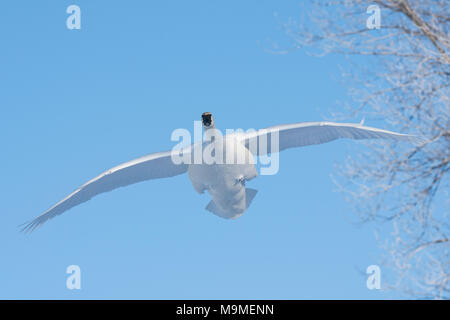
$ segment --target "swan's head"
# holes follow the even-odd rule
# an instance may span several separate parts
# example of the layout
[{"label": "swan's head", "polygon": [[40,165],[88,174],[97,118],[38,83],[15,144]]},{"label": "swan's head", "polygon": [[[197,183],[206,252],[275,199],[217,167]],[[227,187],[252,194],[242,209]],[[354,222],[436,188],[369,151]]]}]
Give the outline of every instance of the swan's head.
[{"label": "swan's head", "polygon": [[211,113],[210,112],[206,112],[202,114],[202,123],[205,129],[213,128],[214,126],[214,119]]}]

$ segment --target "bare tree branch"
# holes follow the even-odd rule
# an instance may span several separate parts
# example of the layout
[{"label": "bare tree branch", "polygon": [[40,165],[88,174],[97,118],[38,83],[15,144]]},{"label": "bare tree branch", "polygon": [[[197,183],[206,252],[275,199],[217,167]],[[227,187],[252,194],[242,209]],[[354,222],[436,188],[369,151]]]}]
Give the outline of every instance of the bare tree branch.
[{"label": "bare tree branch", "polygon": [[[303,10],[300,17],[283,24],[284,29],[293,42],[296,49],[304,48],[319,56],[329,53],[345,54],[357,67],[348,70],[343,76],[356,105],[339,112],[337,116],[373,119],[382,119],[395,129],[424,136],[429,140],[418,146],[409,146],[402,144],[367,143],[367,152],[355,157],[350,157],[339,167],[339,175],[333,178],[338,188],[352,199],[361,222],[380,221],[382,230],[393,229],[390,233],[384,232],[384,246],[388,255],[387,264],[393,272],[391,286],[415,297],[450,299],[450,225],[449,221],[450,121],[450,61],[449,57],[450,45],[449,27],[450,15],[450,0],[340,0],[318,1],[311,0],[308,8]],[[381,25],[379,29],[366,29],[367,8],[375,3],[381,10]],[[357,56],[365,56],[365,59],[352,60]]]}]

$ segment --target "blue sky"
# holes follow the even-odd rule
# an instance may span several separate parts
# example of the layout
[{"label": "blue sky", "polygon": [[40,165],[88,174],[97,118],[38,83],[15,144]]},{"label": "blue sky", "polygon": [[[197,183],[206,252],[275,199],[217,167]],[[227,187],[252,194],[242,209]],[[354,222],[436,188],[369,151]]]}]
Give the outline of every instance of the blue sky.
[{"label": "blue sky", "polygon": [[[348,100],[346,89],[339,82],[339,66],[346,63],[342,56],[313,57],[297,50],[285,56],[267,53],[268,41],[289,44],[274,15],[278,11],[281,20],[298,15],[300,1],[122,1],[4,1],[0,15],[0,35],[2,40],[0,84],[1,200],[0,205],[0,298],[54,298],[77,299],[105,298],[142,299],[374,299],[391,298],[391,294],[366,288],[365,268],[380,262],[381,254],[371,228],[354,225],[351,209],[330,179],[334,164],[344,161],[354,143],[342,141],[287,151],[280,155],[280,172],[274,176],[262,176],[248,184],[259,191],[248,211],[238,221],[223,220],[204,210],[210,197],[194,192],[186,175],[168,179],[145,182],[102,195],[56,218],[31,235],[19,234],[17,226],[41,213],[79,186],[110,167],[149,153],[170,150],[175,143],[169,140],[175,128],[193,129],[193,123],[205,111],[214,112],[218,128],[260,128],[283,123],[324,120],[338,102]],[[73,264],[81,266],[82,290],[66,289],[66,267]],[[71,3],[81,7],[81,30],[67,30],[66,9]]]}]

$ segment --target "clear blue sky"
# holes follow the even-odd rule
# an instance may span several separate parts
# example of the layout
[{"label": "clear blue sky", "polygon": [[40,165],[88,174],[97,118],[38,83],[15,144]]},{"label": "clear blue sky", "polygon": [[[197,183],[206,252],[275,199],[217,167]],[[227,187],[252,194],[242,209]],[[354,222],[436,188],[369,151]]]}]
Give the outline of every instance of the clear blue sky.
[{"label": "clear blue sky", "polygon": [[[273,55],[264,50],[268,39],[286,44],[286,38],[273,14],[278,11],[281,20],[298,15],[299,1],[80,1],[10,1],[3,1],[0,13],[0,37],[2,41],[0,83],[1,200],[0,205],[0,298],[32,298],[219,299],[390,298],[386,292],[366,289],[366,266],[380,262],[381,253],[370,227],[358,227],[351,223],[351,207],[329,179],[335,163],[342,162],[354,149],[345,141],[287,151],[281,154],[279,174],[272,176],[262,176],[248,184],[259,191],[249,210],[238,221],[223,220],[204,210],[210,197],[194,192],[186,175],[168,179],[145,182],[102,195],[59,216],[31,235],[19,234],[17,226],[41,213],[79,186],[109,168],[142,155],[172,149],[170,135],[175,128],[190,128],[204,111],[214,112],[218,128],[260,128],[283,123],[325,120],[328,111],[347,98],[346,90],[339,82],[339,64],[346,64],[341,56],[312,57],[299,50],[286,55]],[[80,265],[82,273],[82,289],[70,291],[66,287],[66,266]],[[67,30],[65,9],[72,4],[80,5],[82,14],[81,30]]]}]

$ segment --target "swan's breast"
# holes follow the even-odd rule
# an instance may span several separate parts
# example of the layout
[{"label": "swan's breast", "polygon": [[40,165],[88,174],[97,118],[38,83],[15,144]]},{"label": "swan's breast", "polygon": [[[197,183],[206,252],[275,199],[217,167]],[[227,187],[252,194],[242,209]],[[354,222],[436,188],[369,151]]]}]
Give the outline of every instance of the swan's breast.
[{"label": "swan's breast", "polygon": [[[216,148],[223,148],[223,157],[221,162],[217,157],[213,164],[207,164],[208,161],[204,161],[200,164],[190,164],[188,170],[189,177],[193,186],[196,191],[201,193],[208,190],[213,200],[221,202],[228,202],[232,199],[239,200],[245,192],[245,188],[243,182],[250,180],[257,176],[257,172],[255,166],[254,158],[248,149],[237,140],[233,138],[229,138],[225,137],[222,142],[215,142]],[[209,152],[215,148],[208,149],[204,148],[203,152]]]}]

